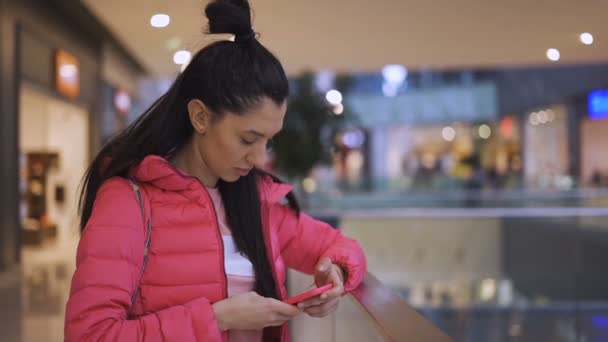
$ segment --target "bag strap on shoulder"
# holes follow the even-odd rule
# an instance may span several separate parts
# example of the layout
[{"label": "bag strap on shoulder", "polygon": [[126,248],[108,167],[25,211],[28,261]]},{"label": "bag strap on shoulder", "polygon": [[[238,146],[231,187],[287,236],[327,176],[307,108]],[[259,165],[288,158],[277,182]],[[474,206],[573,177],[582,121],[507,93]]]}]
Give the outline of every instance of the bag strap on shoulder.
[{"label": "bag strap on shoulder", "polygon": [[145,238],[143,259],[141,272],[139,277],[138,282],[132,294],[131,299],[131,307],[129,311],[128,316],[132,316],[132,311],[139,292],[140,284],[144,274],[147,262],[149,249],[150,241],[152,230],[152,220],[150,212],[146,221],[145,208],[143,199],[142,192],[138,184],[129,178],[129,182],[132,188],[134,193],[141,212],[142,222],[145,227]]}]

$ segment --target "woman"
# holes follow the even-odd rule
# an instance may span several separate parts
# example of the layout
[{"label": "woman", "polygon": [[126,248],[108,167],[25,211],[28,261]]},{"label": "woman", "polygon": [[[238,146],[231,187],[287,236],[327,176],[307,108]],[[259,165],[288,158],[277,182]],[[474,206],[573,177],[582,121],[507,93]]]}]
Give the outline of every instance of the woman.
[{"label": "woman", "polygon": [[[215,42],[198,52],[170,89],[132,125],[105,146],[87,171],[81,196],[81,228],[83,232],[78,248],[77,263],[66,311],[65,333],[67,341],[288,341],[287,322],[303,311],[314,317],[323,317],[335,310],[341,295],[357,287],[366,273],[366,261],[360,246],[329,226],[300,213],[290,188],[262,170],[268,141],[281,130],[286,110],[288,82],[281,64],[257,39],[251,26],[250,9],[247,0],[212,1],[205,9],[209,22],[209,33],[232,33],[236,40]],[[286,266],[313,275],[317,285],[334,284],[331,291],[296,306],[284,304]],[[140,188],[142,212],[132,186]]]}]

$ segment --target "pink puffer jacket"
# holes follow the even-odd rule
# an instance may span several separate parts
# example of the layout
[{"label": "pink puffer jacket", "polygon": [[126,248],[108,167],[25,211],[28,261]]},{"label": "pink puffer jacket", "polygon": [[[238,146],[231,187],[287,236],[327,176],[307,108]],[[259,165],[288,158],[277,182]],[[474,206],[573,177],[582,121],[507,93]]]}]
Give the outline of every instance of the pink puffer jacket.
[{"label": "pink puffer jacket", "polygon": [[[180,173],[161,157],[149,155],[130,175],[139,183],[144,195],[146,218],[151,214],[153,225],[148,259],[143,278],[139,281],[143,261],[145,232],[140,210],[132,189],[127,180],[116,177],[105,182],[98,192],[91,216],[78,246],[77,265],[66,310],[65,333],[66,341],[227,341],[227,334],[220,333],[211,305],[227,297],[227,288],[223,257],[222,242],[212,202],[206,190],[197,179]],[[359,285],[366,273],[366,259],[358,243],[344,236],[337,230],[304,214],[298,216],[285,205],[279,203],[291,189],[289,185],[275,183],[268,179],[260,182],[264,236],[281,299],[286,297],[286,266],[310,274],[321,257],[327,257],[347,271],[345,290],[349,292]],[[287,325],[267,332],[271,337],[264,340],[288,341]],[[139,291],[132,309],[131,297],[139,283]],[[127,312],[132,312],[134,317],[127,318]]]}]

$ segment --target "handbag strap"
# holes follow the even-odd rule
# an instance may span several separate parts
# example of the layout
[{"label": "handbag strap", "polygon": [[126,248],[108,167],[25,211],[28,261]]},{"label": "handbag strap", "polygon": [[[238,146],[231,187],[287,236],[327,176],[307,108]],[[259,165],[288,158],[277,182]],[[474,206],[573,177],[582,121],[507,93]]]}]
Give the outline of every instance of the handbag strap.
[{"label": "handbag strap", "polygon": [[152,230],[152,223],[151,212],[148,217],[147,222],[145,216],[145,208],[142,193],[137,183],[129,179],[129,182],[132,188],[141,211],[142,223],[146,224],[145,225],[145,229],[146,233],[145,239],[143,259],[141,271],[138,280],[137,284],[132,294],[131,299],[131,306],[128,313],[128,317],[132,316],[135,302],[137,298],[139,291],[140,284],[146,267],[148,256],[150,241]]}]

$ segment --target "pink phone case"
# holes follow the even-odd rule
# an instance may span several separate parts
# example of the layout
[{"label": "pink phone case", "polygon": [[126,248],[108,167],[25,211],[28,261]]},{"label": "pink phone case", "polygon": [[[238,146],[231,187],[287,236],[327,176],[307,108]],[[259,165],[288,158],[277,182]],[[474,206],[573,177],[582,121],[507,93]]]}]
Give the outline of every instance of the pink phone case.
[{"label": "pink phone case", "polygon": [[293,297],[289,298],[284,301],[285,303],[293,305],[299,303],[308,299],[322,294],[328,291],[332,288],[333,288],[333,284],[327,284],[323,286],[309,291]]}]

